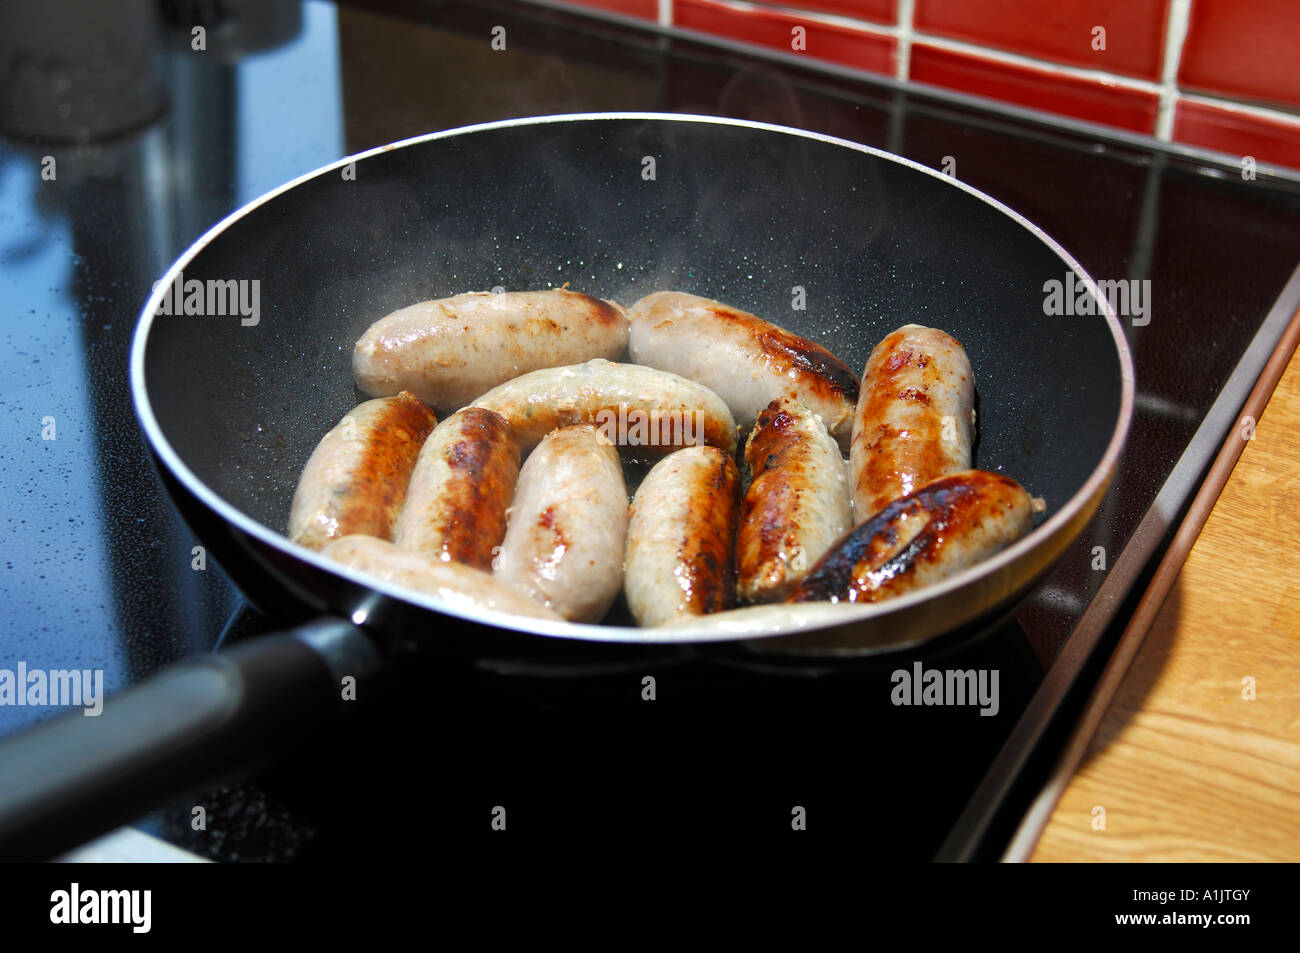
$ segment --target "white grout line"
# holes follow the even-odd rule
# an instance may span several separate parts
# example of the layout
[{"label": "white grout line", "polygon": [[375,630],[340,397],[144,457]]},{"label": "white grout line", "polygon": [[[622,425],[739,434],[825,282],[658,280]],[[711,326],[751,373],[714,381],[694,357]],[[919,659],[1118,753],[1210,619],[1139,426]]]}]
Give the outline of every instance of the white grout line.
[{"label": "white grout line", "polygon": [[1119,75],[1102,70],[1089,69],[1045,61],[1024,55],[985,47],[972,43],[944,38],[916,32],[915,41],[951,52],[962,52],[1004,64],[1025,67],[1130,90],[1156,93],[1160,92],[1160,85],[1152,81]]},{"label": "white grout line", "polygon": [[807,21],[848,28],[871,34],[897,36],[899,31],[896,26],[820,11],[813,11],[767,3],[753,3],[746,0],[708,0],[715,5],[730,8],[739,12],[770,12]]},{"label": "white grout line", "polygon": [[[745,0],[709,0],[714,4],[744,12],[769,11],[804,20],[849,28],[864,33],[897,38],[898,47],[895,79],[904,83],[911,78],[911,54],[913,45],[918,42],[941,50],[968,54],[1002,64],[1029,68],[1126,90],[1153,93],[1159,97],[1157,119],[1154,136],[1158,141],[1171,142],[1176,105],[1179,100],[1213,106],[1291,125],[1300,123],[1300,116],[1285,110],[1245,104],[1221,97],[1188,94],[1178,88],[1177,76],[1187,32],[1191,0],[1171,0],[1160,77],[1158,82],[1043,60],[1025,55],[916,31],[914,26],[915,0],[898,0],[898,22],[891,26],[839,15],[805,10],[768,3],[752,3]],[[659,0],[660,24],[671,25],[672,0]]]},{"label": "white grout line", "polygon": [[899,0],[899,22],[893,27],[843,16],[809,11],[767,3],[757,4],[741,0],[708,0],[714,4],[741,12],[768,11],[803,20],[845,27],[869,34],[893,36],[899,40],[901,57],[903,42],[907,44],[906,75],[900,70],[895,79],[905,80],[910,77],[911,46],[917,42],[948,51],[965,53],[1006,65],[1016,65],[1125,89],[1159,94],[1161,87],[1157,82],[1118,75],[1102,70],[1090,69],[1051,62],[1024,55],[915,31],[913,24],[915,0]]},{"label": "white grout line", "polygon": [[909,78],[911,50],[914,34],[913,26],[914,18],[915,0],[898,0],[898,24],[897,69],[895,78],[901,82],[905,82]]},{"label": "white grout line", "polygon": [[1161,75],[1160,94],[1155,132],[1156,138],[1162,141],[1171,141],[1178,92],[1177,77],[1189,20],[1191,0],[1171,0],[1169,10]]},{"label": "white grout line", "polygon": [[1300,125],[1300,115],[1285,110],[1238,102],[1217,97],[1180,92],[1178,98],[1183,101],[1215,107],[1231,112],[1237,112],[1257,118],[1270,120],[1293,126]]}]

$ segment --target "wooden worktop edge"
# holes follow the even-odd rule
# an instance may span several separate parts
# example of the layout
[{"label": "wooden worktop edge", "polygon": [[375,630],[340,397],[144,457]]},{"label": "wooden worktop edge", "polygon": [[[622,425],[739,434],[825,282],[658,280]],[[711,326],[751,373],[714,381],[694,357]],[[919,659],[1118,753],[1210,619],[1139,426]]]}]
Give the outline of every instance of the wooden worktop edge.
[{"label": "wooden worktop edge", "polygon": [[1172,540],[1084,708],[1083,713],[1041,791],[1003,854],[1003,861],[1020,862],[1028,860],[1086,752],[1130,666],[1244,450],[1243,427],[1246,416],[1258,421],[1300,342],[1300,310],[1296,310],[1246,400]]}]

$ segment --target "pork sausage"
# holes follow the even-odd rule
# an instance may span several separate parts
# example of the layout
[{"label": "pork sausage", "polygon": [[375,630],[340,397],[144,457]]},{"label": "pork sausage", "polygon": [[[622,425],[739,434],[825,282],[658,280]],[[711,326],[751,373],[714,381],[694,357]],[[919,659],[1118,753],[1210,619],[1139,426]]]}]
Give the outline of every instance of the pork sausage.
[{"label": "pork sausage", "polygon": [[444,414],[463,407],[496,385],[539,368],[572,364],[597,357],[618,358],[627,345],[628,325],[623,308],[617,303],[566,290],[494,294],[482,292],[415,304],[392,313],[373,324],[354,345],[353,370],[358,387],[367,395],[382,396],[408,390]]},{"label": "pork sausage", "polygon": [[955,574],[997,553],[1030,530],[1037,502],[1012,478],[989,471],[969,470],[936,479],[907,496],[891,502],[873,518],[857,526],[828,551],[789,598],[790,602],[822,601],[877,602],[922,588]]},{"label": "pork sausage", "polygon": [[941,330],[908,324],[886,336],[873,351],[865,366],[861,393],[854,417],[851,456],[855,521],[861,524],[893,501],[942,476],[970,468],[974,422],[974,389],[971,365],[961,344]]},{"label": "pork sausage", "polygon": [[609,440],[633,456],[657,457],[682,446],[706,444],[723,448],[728,454],[735,451],[737,439],[735,423],[725,403],[707,387],[674,374],[642,366],[595,359],[582,364],[534,371],[499,386],[478,398],[474,405],[496,411],[508,421],[525,455],[551,430],[577,423],[595,424]]},{"label": "pork sausage", "polygon": [[367,401],[354,408],[316,446],[301,474],[291,506],[288,534],[293,541],[317,550],[332,538],[358,533],[389,539],[404,499],[408,482],[423,442],[437,423],[436,416],[409,392]]},{"label": "pork sausage", "polygon": [[642,298],[629,309],[630,329],[629,350],[632,361],[679,374],[713,389],[726,402],[740,428],[751,427],[760,411],[776,398],[791,396],[821,418],[827,428],[844,449],[848,447],[860,382],[852,370],[826,348],[756,316],[717,301],[679,292],[660,292]]},{"label": "pork sausage", "polygon": [[805,602],[801,603],[773,603],[754,605],[722,611],[705,616],[679,615],[664,623],[660,628],[669,629],[692,628],[722,637],[748,638],[774,634],[793,633],[814,626],[832,625],[861,616],[865,610],[860,606],[845,602]]},{"label": "pork sausage", "polygon": [[420,450],[392,538],[398,546],[448,561],[463,563],[486,571],[491,569],[494,548],[501,544],[506,528],[506,513],[512,499],[519,470],[519,453],[509,426],[501,416],[489,410],[471,407],[459,411],[437,425]]},{"label": "pork sausage", "polygon": [[744,458],[752,478],[743,500],[737,541],[738,595],[744,602],[773,602],[784,598],[804,577],[825,551],[850,528],[849,492],[843,460],[836,442],[829,435],[821,419],[789,397],[772,401],[760,414],[745,444]]},{"label": "pork sausage", "polygon": [[522,466],[504,540],[494,566],[496,578],[572,621],[597,622],[603,618],[622,586],[622,557],[628,518],[627,491],[617,450],[594,425],[577,425],[554,431],[544,438]]},{"label": "pork sausage", "polygon": [[410,589],[434,595],[453,606],[468,611],[486,609],[541,619],[562,621],[557,614],[497,580],[490,573],[457,563],[443,562],[437,558],[403,549],[382,539],[363,535],[350,535],[332,541],[321,550],[324,555],[343,565]]},{"label": "pork sausage", "polygon": [[657,626],[682,614],[703,615],[732,607],[735,596],[734,543],[739,512],[739,475],[733,459],[719,448],[691,447],[674,452],[657,463],[644,478],[633,500],[624,562],[625,592],[629,608],[640,626]]}]

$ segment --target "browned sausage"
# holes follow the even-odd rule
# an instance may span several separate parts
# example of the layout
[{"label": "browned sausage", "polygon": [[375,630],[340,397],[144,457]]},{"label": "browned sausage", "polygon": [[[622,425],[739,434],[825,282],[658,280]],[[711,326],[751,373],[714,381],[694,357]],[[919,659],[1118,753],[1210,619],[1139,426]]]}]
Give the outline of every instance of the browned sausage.
[{"label": "browned sausage", "polygon": [[724,399],[741,429],[751,426],[760,410],[774,399],[790,396],[821,417],[828,431],[847,448],[860,384],[854,372],[826,348],[756,316],[717,301],[679,292],[659,292],[640,299],[629,311],[630,328],[629,349],[633,361],[676,373],[709,387]]},{"label": "browned sausage", "polygon": [[639,486],[632,503],[624,564],[624,586],[629,608],[641,626],[655,626],[684,614],[699,615],[720,611],[734,605],[735,591],[734,541],[739,511],[739,475],[732,457],[715,447],[689,447],[670,454],[653,467]]},{"label": "browned sausage", "polygon": [[866,364],[853,427],[851,454],[855,523],[864,522],[894,500],[939,477],[970,468],[974,421],[972,368],[961,344],[942,331],[908,324],[886,336],[874,350]]},{"label": "browned sausage", "polygon": [[1030,530],[1035,504],[1016,481],[995,472],[971,470],[936,479],[912,494],[888,504],[878,515],[854,528],[827,553],[788,600],[792,602],[821,601],[875,602],[895,597],[942,580],[998,552]]},{"label": "browned sausage", "polygon": [[519,452],[509,426],[501,416],[489,410],[471,407],[459,411],[439,424],[425,442],[412,473],[405,500],[392,540],[400,547],[490,571],[495,547],[500,546],[506,530],[507,515],[519,470]]},{"label": "browned sausage", "polygon": [[366,401],[356,407],[319,442],[303,470],[292,503],[288,531],[291,540],[318,550],[330,540],[354,533],[389,539],[404,500],[410,476],[422,444],[437,422],[435,415],[410,393],[402,392],[396,396]]},{"label": "browned sausage", "polygon": [[744,457],[752,479],[743,501],[737,543],[739,598],[749,602],[768,602],[784,598],[803,578],[820,557],[851,526],[848,485],[840,450],[819,417],[791,398],[774,399],[761,413],[746,443]]}]

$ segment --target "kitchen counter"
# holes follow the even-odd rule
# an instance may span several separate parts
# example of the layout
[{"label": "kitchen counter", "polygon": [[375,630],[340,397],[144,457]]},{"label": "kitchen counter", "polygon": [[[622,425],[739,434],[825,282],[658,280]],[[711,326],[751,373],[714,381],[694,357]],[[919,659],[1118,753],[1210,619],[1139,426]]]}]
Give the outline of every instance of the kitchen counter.
[{"label": "kitchen counter", "polygon": [[[1296,861],[1300,856],[1300,449],[1300,350],[1295,352],[1130,667],[1033,853],[1033,861]],[[1248,424],[1228,437],[1240,441]]]}]

